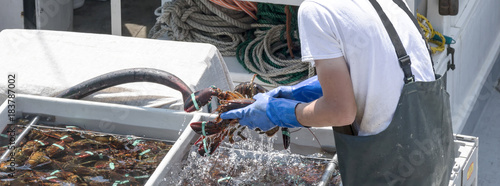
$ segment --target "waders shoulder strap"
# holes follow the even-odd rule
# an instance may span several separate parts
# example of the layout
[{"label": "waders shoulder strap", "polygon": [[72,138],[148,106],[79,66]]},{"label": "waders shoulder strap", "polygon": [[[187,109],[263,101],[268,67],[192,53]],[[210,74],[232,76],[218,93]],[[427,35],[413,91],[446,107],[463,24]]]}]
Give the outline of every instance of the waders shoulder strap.
[{"label": "waders shoulder strap", "polygon": [[426,39],[423,31],[419,24],[417,19],[416,18],[408,8],[405,3],[401,0],[393,0],[393,2],[399,6],[403,11],[405,11],[412,21],[420,33],[422,37],[422,38],[426,44],[430,58],[434,73],[435,73],[433,57],[432,59],[432,53],[429,45]]},{"label": "waders shoulder strap", "polygon": [[370,0],[370,2],[377,12],[393,44],[397,55],[400,66],[402,68],[404,75],[404,80],[405,84],[416,81],[415,80],[411,70],[411,62],[410,58],[407,54],[398,34],[379,4],[376,0]]}]

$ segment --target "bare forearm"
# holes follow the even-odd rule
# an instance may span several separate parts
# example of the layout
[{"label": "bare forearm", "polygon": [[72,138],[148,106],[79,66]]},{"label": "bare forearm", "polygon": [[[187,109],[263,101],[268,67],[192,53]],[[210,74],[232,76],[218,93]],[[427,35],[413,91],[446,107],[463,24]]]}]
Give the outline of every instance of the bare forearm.
[{"label": "bare forearm", "polygon": [[298,122],[305,126],[319,127],[330,126],[342,126],[351,124],[354,120],[357,110],[349,70],[343,57],[338,58],[321,60],[316,60],[318,79],[321,85],[323,93],[322,97],[312,102],[297,105],[295,111]]},{"label": "bare forearm", "polygon": [[339,126],[343,126],[351,124],[354,120],[351,113],[353,111],[342,109],[334,109],[337,108],[341,108],[341,106],[329,105],[325,100],[324,102],[323,97],[319,99],[309,103],[304,103],[297,105],[296,110],[295,109],[297,119],[299,123],[305,126],[316,127]]}]

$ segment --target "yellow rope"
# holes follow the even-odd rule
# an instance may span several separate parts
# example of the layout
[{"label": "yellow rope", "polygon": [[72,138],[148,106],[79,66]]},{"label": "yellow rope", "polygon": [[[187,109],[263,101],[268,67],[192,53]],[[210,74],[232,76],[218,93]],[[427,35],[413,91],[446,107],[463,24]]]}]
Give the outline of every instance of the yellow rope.
[{"label": "yellow rope", "polygon": [[[441,52],[444,51],[445,47],[445,44],[446,40],[442,34],[437,31],[434,30],[431,24],[428,20],[427,18],[426,18],[422,15],[418,13],[417,14],[417,19],[420,26],[423,29],[424,33],[424,34],[428,42],[433,43],[437,45],[437,47],[433,47],[432,45],[431,48],[430,46],[432,53],[436,53],[437,51]],[[441,38],[441,41],[436,40],[432,39],[435,35],[439,35],[437,36]]]}]

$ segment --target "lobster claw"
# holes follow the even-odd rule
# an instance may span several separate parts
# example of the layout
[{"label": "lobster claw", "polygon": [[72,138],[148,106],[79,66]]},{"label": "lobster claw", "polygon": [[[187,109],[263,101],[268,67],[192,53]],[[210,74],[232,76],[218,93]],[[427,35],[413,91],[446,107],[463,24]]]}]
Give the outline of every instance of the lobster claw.
[{"label": "lobster claw", "polygon": [[284,149],[288,149],[290,145],[290,133],[288,129],[289,128],[281,128],[283,141]]},{"label": "lobster claw", "polygon": [[211,136],[202,136],[194,143],[197,144],[201,142],[201,143],[198,148],[198,153],[202,156],[209,155],[216,150],[222,141],[224,137],[223,135],[222,137],[219,135],[213,135]]},{"label": "lobster claw", "polygon": [[184,110],[187,112],[192,112],[198,110],[202,107],[210,102],[212,98],[212,95],[214,95],[214,91],[213,88],[206,88],[195,92],[191,94],[192,95],[185,100],[184,101]]},{"label": "lobster claw", "polygon": [[212,121],[204,121],[202,122],[194,122],[190,124],[190,127],[197,133],[206,136],[218,133],[227,128],[227,125],[225,125],[221,122],[219,123]]}]

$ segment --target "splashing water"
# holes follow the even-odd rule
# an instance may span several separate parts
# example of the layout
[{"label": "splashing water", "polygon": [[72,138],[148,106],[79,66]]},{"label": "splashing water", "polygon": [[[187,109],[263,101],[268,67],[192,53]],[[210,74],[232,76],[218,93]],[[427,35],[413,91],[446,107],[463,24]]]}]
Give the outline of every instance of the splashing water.
[{"label": "splashing water", "polygon": [[[259,135],[259,139],[252,139],[248,130],[245,130],[243,135],[248,136],[248,140],[241,140],[231,144],[225,141],[211,156],[203,157],[197,153],[197,146],[191,146],[186,159],[173,167],[163,180],[162,185],[268,185],[316,185],[321,179],[330,160],[322,157],[324,156],[318,153],[307,156],[295,154],[291,154],[289,150],[276,150],[272,147],[278,135],[268,137],[264,135]],[[336,185],[333,178],[328,185]],[[335,172],[332,176],[338,176]]]},{"label": "splashing water", "polygon": [[184,115],[183,120],[183,122],[181,124],[180,131],[179,129],[178,135],[180,136],[182,132],[185,127],[184,127],[186,123],[187,119],[187,115]]}]

